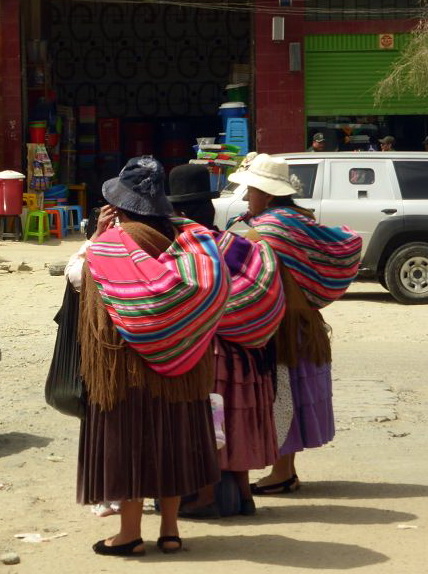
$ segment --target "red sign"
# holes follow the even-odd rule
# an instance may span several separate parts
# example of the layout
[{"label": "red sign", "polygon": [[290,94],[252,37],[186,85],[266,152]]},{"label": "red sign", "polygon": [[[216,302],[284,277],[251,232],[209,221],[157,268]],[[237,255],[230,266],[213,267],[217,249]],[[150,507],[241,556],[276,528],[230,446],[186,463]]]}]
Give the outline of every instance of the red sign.
[{"label": "red sign", "polygon": [[379,48],[382,49],[393,49],[394,47],[394,35],[392,34],[380,34],[379,37]]}]

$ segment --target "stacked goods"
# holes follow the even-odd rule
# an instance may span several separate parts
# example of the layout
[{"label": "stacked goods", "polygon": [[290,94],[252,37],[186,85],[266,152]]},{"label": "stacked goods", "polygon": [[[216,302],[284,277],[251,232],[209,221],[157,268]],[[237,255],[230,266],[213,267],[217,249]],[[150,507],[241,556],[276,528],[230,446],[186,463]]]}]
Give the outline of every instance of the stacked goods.
[{"label": "stacked goods", "polygon": [[236,168],[239,162],[238,157],[240,147],[228,144],[199,144],[197,151],[197,159],[190,160],[189,163],[206,165],[210,171],[211,177],[211,191],[219,191],[225,184],[228,171],[232,168]]},{"label": "stacked goods", "polygon": [[57,108],[58,115],[61,119],[61,136],[60,159],[60,180],[66,183],[73,184],[76,180],[76,120],[73,112],[73,108],[66,106],[58,105]]},{"label": "stacked goods", "polygon": [[97,142],[96,106],[80,106],[79,109],[77,131],[78,160],[79,168],[90,168],[95,166]]},{"label": "stacked goods", "polygon": [[201,144],[198,149],[197,154],[197,159],[217,160],[215,162],[220,164],[225,165],[235,166],[236,162],[235,160],[239,153],[240,147],[228,144],[221,143],[223,144]]},{"label": "stacked goods", "polygon": [[66,185],[62,184],[56,184],[45,190],[44,195],[44,207],[47,208],[52,207],[58,205],[65,205],[68,200],[69,191]]}]

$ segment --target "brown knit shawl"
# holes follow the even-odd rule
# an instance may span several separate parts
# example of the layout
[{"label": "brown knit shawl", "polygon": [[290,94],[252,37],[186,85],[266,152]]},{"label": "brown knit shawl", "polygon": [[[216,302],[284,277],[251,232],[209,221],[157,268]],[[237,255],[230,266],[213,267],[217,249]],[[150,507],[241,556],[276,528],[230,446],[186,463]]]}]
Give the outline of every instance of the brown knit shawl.
[{"label": "brown knit shawl", "polygon": [[[275,335],[275,343],[278,363],[291,367],[296,367],[299,359],[303,357],[318,365],[331,362],[331,347],[328,332],[328,327],[319,311],[311,308],[302,291],[288,269],[278,260],[285,294],[286,312]],[[254,228],[247,233],[247,238],[257,241],[262,239],[260,235]],[[292,208],[308,217],[314,218],[312,213],[302,208]]]},{"label": "brown knit shawl", "polygon": [[[137,352],[128,346],[118,333],[105,307],[97,287],[86,261],[83,267],[79,320],[79,338],[81,345],[82,364],[81,369],[88,393],[88,402],[98,404],[102,410],[110,410],[121,400],[125,398],[127,388],[133,387],[148,388],[153,397],[162,397],[169,402],[189,401],[207,398],[214,385],[213,350],[211,345],[196,367],[179,377],[165,377],[153,371]],[[123,223],[122,228],[148,253],[156,258],[169,247],[171,241],[161,233],[142,223]]]}]

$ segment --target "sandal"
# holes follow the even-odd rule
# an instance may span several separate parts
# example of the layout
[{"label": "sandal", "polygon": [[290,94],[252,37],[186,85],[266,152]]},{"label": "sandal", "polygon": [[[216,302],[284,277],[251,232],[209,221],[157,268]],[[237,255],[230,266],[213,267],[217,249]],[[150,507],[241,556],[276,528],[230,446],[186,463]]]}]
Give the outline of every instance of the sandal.
[{"label": "sandal", "polygon": [[292,477],[282,482],[268,485],[259,486],[255,483],[252,483],[250,486],[252,494],[263,495],[286,494],[290,494],[296,492],[300,487],[300,483],[297,475],[293,475]]},{"label": "sandal", "polygon": [[[163,536],[158,538],[157,542],[157,546],[160,551],[166,554],[170,554],[178,552],[182,550],[182,539],[178,536]],[[164,544],[168,542],[176,542],[179,546],[172,548],[166,547]]]},{"label": "sandal", "polygon": [[134,552],[134,549],[138,546],[144,543],[142,538],[138,538],[128,543],[120,545],[108,546],[105,544],[106,540],[101,540],[96,543],[92,547],[95,553],[103,555],[120,556],[133,556],[131,555],[142,556],[146,554],[145,549],[138,552]]}]

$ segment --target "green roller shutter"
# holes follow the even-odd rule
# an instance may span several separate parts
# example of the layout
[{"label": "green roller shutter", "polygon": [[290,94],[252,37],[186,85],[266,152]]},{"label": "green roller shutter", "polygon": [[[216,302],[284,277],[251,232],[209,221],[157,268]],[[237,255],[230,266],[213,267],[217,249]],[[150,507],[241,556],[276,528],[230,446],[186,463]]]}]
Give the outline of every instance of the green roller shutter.
[{"label": "green roller shutter", "polygon": [[379,37],[376,33],[370,35],[328,35],[308,36],[305,40],[305,78],[306,112],[307,116],[368,115],[415,115],[428,113],[428,100],[415,97],[411,94],[386,100],[379,106],[375,107],[373,100],[374,86],[386,75],[392,64],[399,56],[410,36],[406,34],[394,34],[394,50],[379,49]]}]

